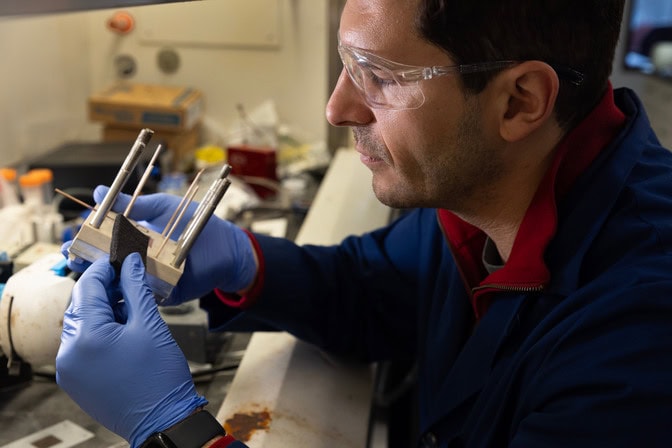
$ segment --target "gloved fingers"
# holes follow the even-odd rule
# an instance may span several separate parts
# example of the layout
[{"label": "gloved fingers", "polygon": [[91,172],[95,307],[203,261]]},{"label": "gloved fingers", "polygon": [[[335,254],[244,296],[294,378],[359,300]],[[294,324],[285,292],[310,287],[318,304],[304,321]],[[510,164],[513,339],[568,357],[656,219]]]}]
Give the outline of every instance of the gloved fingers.
[{"label": "gloved fingers", "polygon": [[[138,196],[129,213],[128,217],[138,222],[144,222],[148,223],[150,228],[159,227],[161,231],[174,213],[180,203],[182,198],[173,195],[161,193]],[[131,199],[131,196],[124,194],[119,194],[112,209],[117,212],[124,212]],[[98,203],[102,200],[109,189],[104,186],[98,186],[94,191],[94,199]],[[197,206],[194,203],[185,214],[186,218],[191,217]]]},{"label": "gloved fingers", "polygon": [[132,324],[135,321],[142,322],[143,326],[151,326],[151,322],[157,322],[161,320],[153,293],[145,280],[145,268],[141,256],[137,253],[132,253],[127,256],[122,265],[120,276],[120,284],[126,306],[127,316],[127,321]]},{"label": "gloved fingers", "polygon": [[[106,256],[92,263],[90,267],[84,272],[74,286],[68,311],[68,317],[72,319],[82,318],[95,324],[101,324],[115,321],[114,313],[112,307],[111,299],[108,293],[113,288],[112,284],[115,279],[115,272]],[[113,299],[115,304],[118,299]]]},{"label": "gloved fingers", "polygon": [[109,190],[109,187],[104,185],[98,185],[94,190],[93,194],[94,202],[97,204],[103,201],[103,200],[105,196]]},{"label": "gloved fingers", "polygon": [[[129,217],[139,222],[144,221],[156,226],[160,226],[162,230],[181,204],[182,198],[172,195],[164,193],[139,196],[129,214]],[[183,213],[179,222],[180,226],[176,229],[179,233],[181,227],[183,227],[196,210],[197,204],[192,202],[186,212]]]},{"label": "gloved fingers", "polygon": [[73,259],[69,255],[69,249],[73,241],[71,240],[64,243],[61,247],[61,253],[65,256],[67,265],[70,270],[80,273],[85,271],[91,264],[90,262],[81,258],[77,257]]},{"label": "gloved fingers", "polygon": [[[131,196],[123,193],[119,193],[112,207],[112,210],[119,213],[123,212],[127,206],[130,202]],[[94,189],[93,197],[96,204],[100,204],[104,199],[109,190],[109,187],[100,185]]]},{"label": "gloved fingers", "polygon": [[[129,213],[129,217],[137,221],[141,219],[151,220],[161,215],[162,211],[163,210],[153,211],[152,208],[147,206],[147,202],[145,198],[148,196],[157,196],[155,195],[149,195],[145,196],[138,196],[133,206],[132,210],[136,211],[136,217],[134,217],[132,213]],[[113,212],[123,213],[133,197],[132,196],[124,193],[119,193],[112,207]],[[95,188],[93,195],[96,204],[100,204],[104,199],[110,188],[104,185],[100,185]]]}]

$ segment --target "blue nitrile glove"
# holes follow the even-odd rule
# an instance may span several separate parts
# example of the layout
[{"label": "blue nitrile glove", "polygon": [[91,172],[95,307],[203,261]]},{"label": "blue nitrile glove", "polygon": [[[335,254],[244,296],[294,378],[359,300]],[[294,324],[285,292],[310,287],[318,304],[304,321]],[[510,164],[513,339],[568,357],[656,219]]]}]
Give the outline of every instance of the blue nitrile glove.
[{"label": "blue nitrile glove", "polygon": [[[108,259],[102,258],[92,264],[75,284],[70,305],[65,313],[60,347],[56,359],[56,378],[59,385],[82,409],[107,428],[125,438],[133,448],[139,446],[153,433],[170,427],[188,416],[196,409],[208,403],[205,399],[197,394],[185,357],[173,338],[167,326],[160,316],[152,293],[144,280],[145,271],[139,254],[133,253],[123,262],[119,285],[115,281],[115,271]],[[118,286],[125,302],[119,303]],[[113,309],[121,306],[126,310],[122,314]]]},{"label": "blue nitrile glove", "polygon": [[71,259],[69,255],[69,249],[72,243],[72,239],[62,244],[61,248],[61,252],[66,259],[68,268],[76,272],[80,273],[85,271],[92,263],[80,258]]},{"label": "blue nitrile glove", "polygon": [[[223,220],[213,215],[193,245],[186,259],[183,275],[167,299],[161,302],[161,305],[176,305],[188,300],[201,297],[216,288],[226,292],[234,293],[243,290],[251,285],[256,275],[257,265],[253,247],[247,234],[229,221]],[[154,230],[161,234],[182,199],[173,195],[159,193],[138,196],[128,217]],[[177,239],[197,207],[195,203],[190,206],[172,235],[172,239]],[[130,200],[130,196],[121,193],[113,207],[114,211],[123,212]],[[70,259],[67,265],[74,271],[81,272],[87,267],[88,263]],[[97,203],[101,203],[109,188],[100,185],[94,192],[94,198]],[[70,242],[62,246],[65,254]]]}]

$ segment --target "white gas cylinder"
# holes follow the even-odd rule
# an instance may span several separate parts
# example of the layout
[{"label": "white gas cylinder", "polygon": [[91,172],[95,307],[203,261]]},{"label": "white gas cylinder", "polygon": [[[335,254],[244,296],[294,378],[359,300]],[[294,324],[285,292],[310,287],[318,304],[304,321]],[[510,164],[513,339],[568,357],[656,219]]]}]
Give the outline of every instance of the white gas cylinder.
[{"label": "white gas cylinder", "polygon": [[65,261],[60,252],[46,255],[13,275],[6,284],[0,299],[0,348],[9,359],[14,352],[24,361],[36,367],[54,364],[60,341],[64,312],[69,304],[75,280],[52,269]]}]

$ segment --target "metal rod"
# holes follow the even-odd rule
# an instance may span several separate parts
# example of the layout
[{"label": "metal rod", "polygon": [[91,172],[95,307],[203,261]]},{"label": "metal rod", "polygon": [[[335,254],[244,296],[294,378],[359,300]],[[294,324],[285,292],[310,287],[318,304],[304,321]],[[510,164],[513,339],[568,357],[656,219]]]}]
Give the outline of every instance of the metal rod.
[{"label": "metal rod", "polygon": [[215,193],[217,184],[227,177],[231,170],[231,165],[225,164],[220,171],[216,180],[214,181],[206,192],[203,199],[200,202],[196,210],[178,240],[178,245],[182,244],[186,236],[190,233],[190,229],[193,224],[198,218],[204,210],[206,206],[212,199],[213,194]]},{"label": "metal rod", "polygon": [[122,189],[139,160],[143,150],[153,135],[153,130],[145,128],[141,130],[129,153],[112,184],[108,192],[90,222],[90,225],[95,228],[99,228],[105,217],[112,207],[118,195]]},{"label": "metal rod", "polygon": [[169,241],[170,237],[182,218],[193,198],[198,190],[197,184],[194,189],[185,195],[186,203],[182,208],[179,214],[168,232],[165,236],[162,243],[157,252],[155,257],[158,258],[163,249],[168,241]]},{"label": "metal rod", "polygon": [[151,174],[153,170],[155,162],[159,154],[162,149],[162,145],[159,144],[152,157],[136,188],[128,205],[123,213],[124,216],[127,217],[131,210],[138,196],[141,192],[147,180]]},{"label": "metal rod", "polygon": [[230,166],[226,164],[221,171],[218,178],[213,183],[206,194],[197,211],[192,218],[179,240],[176,254],[172,262],[173,267],[178,268],[186,258],[189,251],[205,226],[225,193],[231,184],[227,177],[231,170]]},{"label": "metal rod", "polygon": [[197,174],[194,178],[192,182],[187,191],[180,202],[164,228],[161,235],[165,237],[169,229],[173,223],[173,221],[180,212],[185,203],[185,202],[191,191],[197,188],[198,181],[203,172],[204,172],[205,168],[202,168]]},{"label": "metal rod", "polygon": [[225,179],[218,183],[217,189],[212,201],[208,202],[202,213],[197,218],[189,230],[187,235],[180,245],[178,244],[177,252],[173,260],[172,265],[177,268],[178,268],[186,258],[189,251],[212,215],[219,202],[227,190],[231,183],[228,179]]}]

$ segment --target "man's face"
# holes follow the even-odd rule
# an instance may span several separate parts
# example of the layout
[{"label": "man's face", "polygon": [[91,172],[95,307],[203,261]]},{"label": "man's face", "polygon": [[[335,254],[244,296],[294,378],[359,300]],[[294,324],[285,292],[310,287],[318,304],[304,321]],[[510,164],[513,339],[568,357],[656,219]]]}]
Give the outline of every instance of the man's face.
[{"label": "man's face", "polygon": [[[352,127],[357,149],[363,162],[373,173],[373,189],[378,199],[385,204],[396,208],[427,207],[447,208],[457,212],[470,210],[470,202],[483,192],[483,185],[488,185],[501,175],[502,163],[497,152],[487,143],[493,139],[484,123],[487,119],[480,97],[465,97],[456,76],[445,76],[420,82],[426,100],[420,108],[407,110],[389,110],[370,107],[344,70],[327,106],[327,117],[331,124]],[[439,48],[420,39],[414,27],[419,0],[348,0],[341,18],[339,35],[342,44],[368,51],[386,59],[404,64],[420,66],[451,65],[455,63]]]}]

